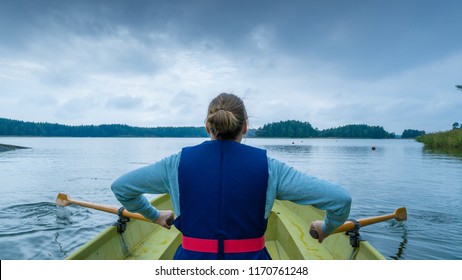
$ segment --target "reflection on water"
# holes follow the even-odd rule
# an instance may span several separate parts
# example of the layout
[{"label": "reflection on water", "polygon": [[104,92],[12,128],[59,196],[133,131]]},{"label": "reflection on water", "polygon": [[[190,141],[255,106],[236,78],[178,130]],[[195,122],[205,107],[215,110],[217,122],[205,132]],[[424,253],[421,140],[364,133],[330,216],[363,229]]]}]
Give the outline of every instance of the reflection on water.
[{"label": "reflection on water", "polygon": [[398,227],[402,233],[401,238],[402,239],[400,243],[399,244],[396,254],[389,256],[392,259],[398,260],[400,259],[404,259],[404,255],[407,243],[408,243],[408,234],[405,222],[397,222],[395,221],[397,229]]},{"label": "reflection on water", "polygon": [[296,154],[297,155],[305,155],[310,153],[312,149],[312,146],[306,145],[264,145],[263,148],[269,151],[288,155]]},{"label": "reflection on water", "polygon": [[423,153],[429,155],[440,157],[451,157],[456,158],[462,160],[462,148],[456,149],[439,148],[437,149],[433,148],[431,149],[423,147]]},{"label": "reflection on water", "polygon": [[57,244],[59,252],[63,257],[64,258],[69,255],[68,251],[64,249],[64,247],[62,243],[58,240],[60,236],[59,232],[56,232],[54,235],[55,239],[54,237],[54,242]]}]

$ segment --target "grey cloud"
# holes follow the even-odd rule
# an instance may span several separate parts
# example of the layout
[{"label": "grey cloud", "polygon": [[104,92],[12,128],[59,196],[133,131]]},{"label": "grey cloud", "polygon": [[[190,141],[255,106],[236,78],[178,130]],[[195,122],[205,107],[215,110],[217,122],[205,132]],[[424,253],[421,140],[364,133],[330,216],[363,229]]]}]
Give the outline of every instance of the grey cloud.
[{"label": "grey cloud", "polygon": [[200,104],[200,102],[198,96],[192,93],[186,91],[182,91],[180,92],[179,92],[173,97],[169,107],[173,112],[184,113],[182,114],[190,113],[192,109],[196,109],[201,106],[205,108],[207,106],[204,104]]},{"label": "grey cloud", "polygon": [[56,115],[61,118],[68,119],[66,120],[82,119],[87,112],[91,111],[99,105],[99,103],[97,99],[93,97],[87,96],[80,97],[75,97],[70,99],[66,101],[62,104],[56,109]]},{"label": "grey cloud", "polygon": [[[231,88],[237,95],[246,95],[249,113],[261,124],[291,118],[307,120],[322,128],[337,125],[335,121],[354,122],[362,121],[373,124],[398,126],[399,118],[391,119],[387,115],[398,115],[398,104],[395,111],[385,107],[404,96],[435,104],[434,92],[448,87],[459,99],[460,93],[453,88],[460,82],[460,58],[449,55],[461,53],[462,37],[458,36],[462,18],[459,14],[461,1],[446,1],[444,5],[431,1],[420,1],[416,7],[413,1],[358,1],[354,4],[344,1],[243,1],[229,0],[165,1],[157,0],[111,1],[89,0],[75,1],[45,0],[41,1],[5,0],[0,3],[0,92],[3,99],[0,111],[7,111],[9,105],[38,93],[48,94],[56,100],[57,114],[63,118],[79,118],[81,113],[86,113],[90,121],[99,122],[102,115],[108,119],[118,110],[141,109],[141,114],[149,112],[165,125],[177,123],[186,125],[203,120],[209,96]],[[438,107],[439,111],[427,116],[434,118],[455,118],[446,111],[457,109]],[[431,123],[424,115],[407,113],[403,118],[421,119],[420,123]],[[143,121],[147,119],[131,111],[124,120]],[[37,104],[35,114],[42,115],[46,108]],[[434,67],[443,56],[449,59],[440,67]],[[284,103],[269,102],[281,99]]]},{"label": "grey cloud", "polygon": [[106,108],[109,108],[123,110],[129,110],[139,108],[143,106],[143,98],[134,96],[127,95],[125,96],[120,96],[114,97],[110,99],[106,102]]}]

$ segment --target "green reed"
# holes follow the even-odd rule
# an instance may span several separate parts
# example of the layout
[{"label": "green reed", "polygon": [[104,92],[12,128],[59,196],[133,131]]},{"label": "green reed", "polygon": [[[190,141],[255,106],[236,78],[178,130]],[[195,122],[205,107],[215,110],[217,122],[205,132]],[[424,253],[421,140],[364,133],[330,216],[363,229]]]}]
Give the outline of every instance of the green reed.
[{"label": "green reed", "polygon": [[432,133],[423,135],[416,138],[417,141],[423,143],[426,148],[432,148],[455,149],[462,149],[462,129],[454,129],[449,131],[443,132]]}]

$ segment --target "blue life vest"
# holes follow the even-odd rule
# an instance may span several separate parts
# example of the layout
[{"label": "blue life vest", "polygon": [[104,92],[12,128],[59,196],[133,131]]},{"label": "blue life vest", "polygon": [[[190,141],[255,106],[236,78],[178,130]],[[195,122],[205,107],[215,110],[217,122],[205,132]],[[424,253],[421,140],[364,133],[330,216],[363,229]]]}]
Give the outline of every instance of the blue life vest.
[{"label": "blue life vest", "polygon": [[229,240],[236,241],[262,238],[266,230],[267,221],[264,217],[265,213],[266,196],[268,179],[268,167],[266,151],[233,141],[219,140],[205,142],[197,146],[185,148],[182,150],[178,173],[181,215],[175,221],[175,226],[182,232],[183,236],[195,240],[217,242],[218,252],[209,252],[198,250],[187,250],[180,245],[173,259],[270,259],[269,254],[264,246],[257,251],[227,253],[224,248]]}]

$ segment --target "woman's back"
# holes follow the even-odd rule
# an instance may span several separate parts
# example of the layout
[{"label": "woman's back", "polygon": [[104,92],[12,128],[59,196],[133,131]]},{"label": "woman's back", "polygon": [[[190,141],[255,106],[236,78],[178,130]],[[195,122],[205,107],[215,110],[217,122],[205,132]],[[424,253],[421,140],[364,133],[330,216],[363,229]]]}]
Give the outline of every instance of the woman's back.
[{"label": "woman's back", "polygon": [[[182,150],[178,176],[180,199],[180,209],[181,215],[175,220],[175,226],[188,238],[196,238],[195,243],[201,242],[196,239],[215,240],[222,240],[226,243],[228,239],[237,244],[240,240],[262,238],[266,229],[265,208],[268,177],[268,169],[266,151],[238,143],[234,141],[220,140],[216,140],[203,143],[197,146],[186,148]],[[245,256],[228,255],[224,258],[250,258],[250,253]],[[236,250],[228,246],[218,255]],[[257,250],[246,249],[246,253],[263,250],[260,248]],[[190,253],[187,258],[193,258],[196,254]],[[194,251],[194,247],[189,247],[190,251]],[[204,257],[202,253],[199,257]]]}]

